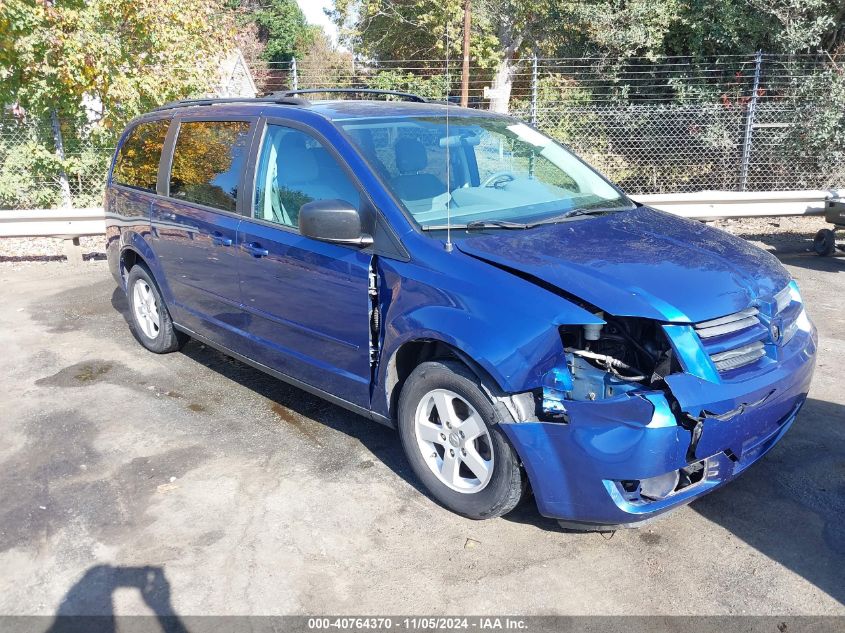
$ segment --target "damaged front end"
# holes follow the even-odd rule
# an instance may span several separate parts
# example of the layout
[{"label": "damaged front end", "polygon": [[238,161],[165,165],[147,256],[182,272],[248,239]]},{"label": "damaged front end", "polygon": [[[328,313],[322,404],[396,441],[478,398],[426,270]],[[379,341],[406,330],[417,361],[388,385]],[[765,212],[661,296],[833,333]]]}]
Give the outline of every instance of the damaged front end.
[{"label": "damaged front end", "polygon": [[523,460],[541,513],[578,527],[634,525],[690,501],[728,481],[768,451],[785,434],[806,397],[814,365],[816,338],[793,282],[787,301],[783,293],[751,310],[698,324],[675,324],[631,317],[619,318],[599,313],[604,325],[563,326],[560,330],[565,360],[544,374],[542,387],[513,400],[521,405],[520,422],[502,426]]}]

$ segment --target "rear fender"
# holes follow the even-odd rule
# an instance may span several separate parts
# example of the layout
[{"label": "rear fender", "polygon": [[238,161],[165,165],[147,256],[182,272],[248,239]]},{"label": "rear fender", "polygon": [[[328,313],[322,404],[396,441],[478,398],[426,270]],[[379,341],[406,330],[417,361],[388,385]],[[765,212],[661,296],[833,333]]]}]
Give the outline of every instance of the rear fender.
[{"label": "rear fender", "polygon": [[129,230],[124,230],[121,235],[121,245],[120,249],[121,257],[121,262],[126,251],[133,251],[139,259],[143,261],[150,270],[166,304],[172,304],[172,295],[170,287],[162,270],[161,271],[160,263],[153,250],[143,235],[135,231]]}]

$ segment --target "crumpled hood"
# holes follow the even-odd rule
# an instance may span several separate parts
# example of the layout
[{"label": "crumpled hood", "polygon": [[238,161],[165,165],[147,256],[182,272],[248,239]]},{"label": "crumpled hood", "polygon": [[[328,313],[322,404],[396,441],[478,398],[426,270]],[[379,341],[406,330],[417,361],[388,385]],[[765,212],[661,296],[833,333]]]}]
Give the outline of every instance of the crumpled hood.
[{"label": "crumpled hood", "polygon": [[770,297],[788,283],[789,275],[774,256],[737,237],[703,224],[644,207],[635,210],[597,217],[588,217],[522,231],[497,230],[494,234],[457,240],[456,245],[462,252],[537,278],[616,316],[635,316],[674,322],[697,322],[730,314],[745,308],[758,297]]}]

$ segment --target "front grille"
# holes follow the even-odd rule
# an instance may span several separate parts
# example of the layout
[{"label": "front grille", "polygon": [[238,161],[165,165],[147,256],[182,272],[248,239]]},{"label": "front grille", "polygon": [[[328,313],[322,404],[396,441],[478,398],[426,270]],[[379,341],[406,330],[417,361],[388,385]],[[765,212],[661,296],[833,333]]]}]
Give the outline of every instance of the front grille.
[{"label": "front grille", "polygon": [[712,354],[711,358],[715,365],[718,371],[722,372],[741,367],[749,364],[764,356],[765,352],[764,344],[761,340],[753,343],[734,349],[723,352]]},{"label": "front grille", "polygon": [[752,307],[731,315],[699,323],[695,326],[699,336],[703,339],[730,334],[744,329],[750,327],[759,323],[758,309]]},{"label": "front grille", "polygon": [[736,313],[696,324],[695,329],[700,338],[704,348],[720,373],[728,372],[753,363],[765,356],[764,342],[769,334],[768,328],[762,323],[758,308],[750,307]]},{"label": "front grille", "polygon": [[694,326],[705,350],[720,373],[725,373],[753,364],[766,356],[766,343],[785,345],[797,330],[797,319],[802,309],[800,302],[794,301],[790,286],[787,286],[766,303],[761,304],[762,311],[756,307],[749,307],[736,313],[699,323]]}]

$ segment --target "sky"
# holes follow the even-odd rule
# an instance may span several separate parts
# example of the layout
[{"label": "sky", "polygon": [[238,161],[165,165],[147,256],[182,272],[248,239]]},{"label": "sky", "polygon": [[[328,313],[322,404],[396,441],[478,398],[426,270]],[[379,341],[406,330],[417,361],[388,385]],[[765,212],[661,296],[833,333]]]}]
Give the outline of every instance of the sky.
[{"label": "sky", "polygon": [[322,26],[326,32],[335,44],[337,43],[337,28],[324,13],[324,8],[330,8],[332,4],[331,0],[297,0],[300,7],[303,12],[308,23],[311,24]]}]

